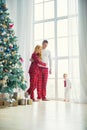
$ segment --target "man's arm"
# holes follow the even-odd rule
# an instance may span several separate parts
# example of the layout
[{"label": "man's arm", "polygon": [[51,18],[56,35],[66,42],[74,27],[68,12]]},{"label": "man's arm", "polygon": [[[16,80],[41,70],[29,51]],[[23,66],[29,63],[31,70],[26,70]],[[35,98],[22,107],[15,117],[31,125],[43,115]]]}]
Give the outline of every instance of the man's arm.
[{"label": "man's arm", "polygon": [[52,72],[52,61],[51,52],[49,50],[49,74],[53,73]]}]

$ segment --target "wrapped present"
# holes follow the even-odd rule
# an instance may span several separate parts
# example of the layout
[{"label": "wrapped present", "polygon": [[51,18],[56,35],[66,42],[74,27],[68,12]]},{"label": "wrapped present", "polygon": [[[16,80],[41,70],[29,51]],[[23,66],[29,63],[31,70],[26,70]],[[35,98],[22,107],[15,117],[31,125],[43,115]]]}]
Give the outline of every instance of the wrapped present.
[{"label": "wrapped present", "polygon": [[8,107],[6,106],[10,107],[11,105],[11,103],[10,102],[5,100],[4,102],[4,106],[5,106]]},{"label": "wrapped present", "polygon": [[14,99],[10,99],[8,100],[4,100],[4,106],[13,107],[13,106],[17,106],[18,105],[18,101],[17,101]]},{"label": "wrapped present", "polygon": [[0,99],[8,99],[9,98],[9,94],[7,93],[0,93]]},{"label": "wrapped present", "polygon": [[4,94],[2,93],[0,93],[0,98],[1,100],[4,96]]},{"label": "wrapped present", "polygon": [[12,101],[12,106],[17,106],[18,105],[18,101],[14,101],[13,103]]},{"label": "wrapped present", "polygon": [[27,105],[32,105],[33,101],[30,99],[27,100]]},{"label": "wrapped present", "polygon": [[0,106],[3,106],[4,105],[4,101],[2,100],[0,100]]},{"label": "wrapped present", "polygon": [[18,98],[18,93],[16,92],[14,92],[12,99],[13,97],[16,101]]},{"label": "wrapped present", "polygon": [[18,101],[18,105],[26,105],[26,99],[19,99]]}]

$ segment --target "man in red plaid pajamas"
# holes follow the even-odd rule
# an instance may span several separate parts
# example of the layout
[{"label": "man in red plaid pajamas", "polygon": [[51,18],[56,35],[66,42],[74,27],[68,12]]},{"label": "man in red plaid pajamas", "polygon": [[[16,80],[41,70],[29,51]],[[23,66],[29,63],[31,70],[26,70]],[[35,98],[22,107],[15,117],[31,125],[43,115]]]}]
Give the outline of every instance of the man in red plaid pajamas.
[{"label": "man in red plaid pajamas", "polygon": [[[48,77],[48,71],[50,75],[51,73],[51,54],[49,50],[47,49],[48,43],[47,39],[46,41],[45,39],[42,43],[42,60],[45,64],[46,62],[47,67],[46,65],[45,67],[40,65],[39,67],[40,71],[38,80],[38,84],[37,91],[38,97],[36,98],[41,99],[44,101],[47,101],[46,94],[46,89]],[[49,65],[49,70],[48,67],[48,63]]]}]

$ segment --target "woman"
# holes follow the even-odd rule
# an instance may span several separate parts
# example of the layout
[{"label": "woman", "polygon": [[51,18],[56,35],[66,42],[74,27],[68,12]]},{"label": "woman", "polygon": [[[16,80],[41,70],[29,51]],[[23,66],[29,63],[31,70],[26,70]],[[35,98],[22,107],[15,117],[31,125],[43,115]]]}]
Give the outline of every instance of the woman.
[{"label": "woman", "polygon": [[34,52],[31,57],[31,59],[33,59],[30,66],[29,70],[30,80],[30,86],[28,90],[27,91],[30,96],[30,98],[34,101],[36,101],[34,97],[34,91],[37,86],[38,78],[39,78],[40,70],[39,65],[46,66],[46,64],[41,61],[42,59],[42,47],[39,45],[38,44],[35,48]]}]

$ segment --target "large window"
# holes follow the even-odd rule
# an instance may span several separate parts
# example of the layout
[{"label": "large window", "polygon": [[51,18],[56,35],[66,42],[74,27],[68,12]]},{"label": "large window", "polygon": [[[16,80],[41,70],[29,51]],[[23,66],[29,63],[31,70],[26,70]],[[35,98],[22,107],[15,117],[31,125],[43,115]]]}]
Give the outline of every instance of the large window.
[{"label": "large window", "polygon": [[63,91],[64,93],[63,86],[63,73],[68,73],[69,77],[71,81],[74,86],[74,90],[78,91],[79,93],[79,86],[77,89],[76,87],[78,83],[79,77],[79,58],[78,39],[78,7],[77,0],[34,0],[34,41],[34,45],[42,43],[43,39],[47,39],[49,42],[48,48],[50,49],[52,56],[52,75],[49,75],[49,77],[47,89],[47,93],[48,97],[55,98],[63,98]]}]

